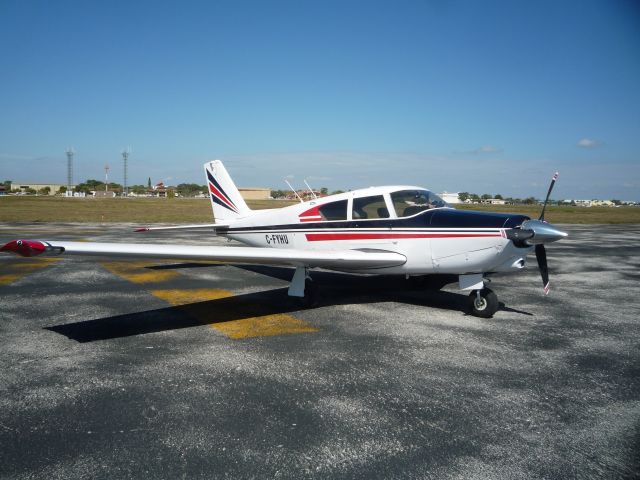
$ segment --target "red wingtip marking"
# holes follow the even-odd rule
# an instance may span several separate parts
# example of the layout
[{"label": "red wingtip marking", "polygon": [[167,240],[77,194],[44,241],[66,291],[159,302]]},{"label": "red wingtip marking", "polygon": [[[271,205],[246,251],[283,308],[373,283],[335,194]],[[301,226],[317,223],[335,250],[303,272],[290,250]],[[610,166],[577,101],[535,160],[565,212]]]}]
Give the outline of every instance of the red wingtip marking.
[{"label": "red wingtip marking", "polygon": [[3,251],[17,254],[26,257],[30,257],[45,253],[46,247],[42,242],[30,240],[14,240],[4,245],[0,250]]},{"label": "red wingtip marking", "polygon": [[138,228],[133,231],[135,232],[144,232],[149,231],[149,228],[147,227],[140,227],[142,228]]}]

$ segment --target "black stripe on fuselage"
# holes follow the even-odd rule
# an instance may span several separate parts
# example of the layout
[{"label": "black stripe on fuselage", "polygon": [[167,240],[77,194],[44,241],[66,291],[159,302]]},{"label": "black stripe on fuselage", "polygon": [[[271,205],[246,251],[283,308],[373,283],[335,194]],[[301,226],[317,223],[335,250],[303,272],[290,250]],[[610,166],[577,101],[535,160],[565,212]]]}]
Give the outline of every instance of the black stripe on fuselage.
[{"label": "black stripe on fuselage", "polygon": [[[319,229],[340,230],[391,229],[395,232],[404,229],[452,229],[456,231],[462,229],[494,229],[519,227],[528,217],[523,215],[462,211],[448,208],[427,211],[413,217],[394,219],[381,219],[363,220],[306,222],[294,224],[266,225],[243,227],[232,227],[216,229],[219,234],[232,233],[261,233],[265,231],[292,232],[311,230],[315,231]],[[473,230],[482,234],[483,230]]]}]

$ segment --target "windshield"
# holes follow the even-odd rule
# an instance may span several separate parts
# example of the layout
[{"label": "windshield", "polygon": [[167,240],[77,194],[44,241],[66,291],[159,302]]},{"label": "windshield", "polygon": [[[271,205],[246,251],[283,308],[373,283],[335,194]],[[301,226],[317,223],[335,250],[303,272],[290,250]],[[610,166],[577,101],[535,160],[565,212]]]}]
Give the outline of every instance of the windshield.
[{"label": "windshield", "polygon": [[449,205],[441,199],[438,195],[426,190],[405,190],[391,193],[392,202],[398,217],[405,217],[417,214],[422,211],[434,208],[447,207]]}]

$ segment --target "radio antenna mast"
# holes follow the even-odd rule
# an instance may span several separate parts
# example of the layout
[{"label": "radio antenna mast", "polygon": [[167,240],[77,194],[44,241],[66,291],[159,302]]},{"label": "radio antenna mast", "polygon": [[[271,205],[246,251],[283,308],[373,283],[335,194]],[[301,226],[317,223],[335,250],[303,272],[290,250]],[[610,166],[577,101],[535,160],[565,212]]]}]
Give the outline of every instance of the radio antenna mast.
[{"label": "radio antenna mast", "polygon": [[67,192],[72,192],[73,176],[73,162],[75,151],[73,147],[69,147],[66,151],[67,159]]},{"label": "radio antenna mast", "polygon": [[289,187],[297,198],[299,199],[300,203],[303,203],[303,201],[301,197],[298,194],[293,188],[287,179],[284,179],[285,182]]},{"label": "radio antenna mast", "polygon": [[317,197],[315,193],[311,187],[310,187],[305,178],[304,182],[314,199],[317,199]]},{"label": "radio antenna mast", "polygon": [[122,151],[123,162],[124,170],[123,196],[128,196],[128,187],[127,183],[128,171],[128,161],[129,155],[131,151],[130,147],[127,147],[126,149]]}]

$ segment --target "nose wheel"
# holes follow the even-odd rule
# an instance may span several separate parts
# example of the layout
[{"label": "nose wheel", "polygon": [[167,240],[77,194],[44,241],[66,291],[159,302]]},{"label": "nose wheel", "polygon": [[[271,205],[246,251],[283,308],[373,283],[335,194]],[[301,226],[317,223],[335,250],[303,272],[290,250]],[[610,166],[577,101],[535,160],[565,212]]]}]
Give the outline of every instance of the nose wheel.
[{"label": "nose wheel", "polygon": [[480,290],[475,290],[470,293],[468,301],[471,312],[473,315],[483,318],[491,318],[499,308],[499,304],[497,296],[490,288],[484,288]]}]

